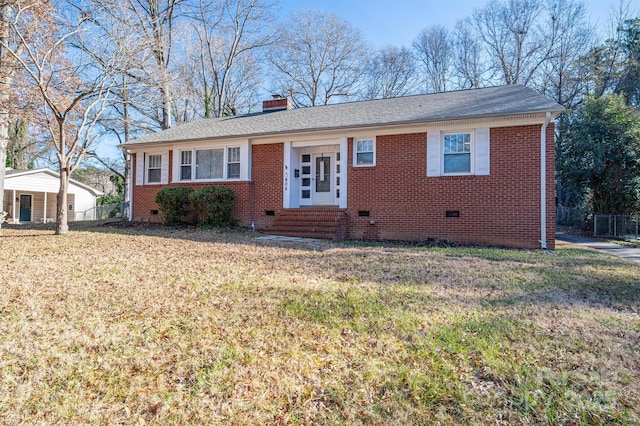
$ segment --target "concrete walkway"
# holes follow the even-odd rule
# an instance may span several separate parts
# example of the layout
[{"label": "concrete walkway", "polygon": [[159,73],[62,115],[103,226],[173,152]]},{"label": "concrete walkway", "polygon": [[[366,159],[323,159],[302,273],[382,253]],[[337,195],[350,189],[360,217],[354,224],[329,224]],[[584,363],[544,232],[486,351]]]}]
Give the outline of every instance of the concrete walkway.
[{"label": "concrete walkway", "polygon": [[602,241],[598,241],[579,237],[560,232],[556,234],[556,240],[570,243],[574,245],[585,247],[601,252],[633,261],[640,264],[640,248],[636,248],[628,247],[612,243]]}]

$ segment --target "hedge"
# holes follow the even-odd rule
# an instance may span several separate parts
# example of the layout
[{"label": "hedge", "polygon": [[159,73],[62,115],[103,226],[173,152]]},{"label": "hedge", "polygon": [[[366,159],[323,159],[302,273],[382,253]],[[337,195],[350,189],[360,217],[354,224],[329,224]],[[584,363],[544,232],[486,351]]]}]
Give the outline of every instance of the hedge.
[{"label": "hedge", "polygon": [[176,186],[168,186],[160,189],[156,194],[155,201],[160,207],[164,220],[164,225],[177,225],[181,223],[184,216],[189,213],[191,209],[189,196],[194,191],[192,187]]},{"label": "hedge", "polygon": [[231,189],[221,186],[209,186],[195,190],[189,195],[189,199],[196,213],[199,223],[219,227],[223,227],[232,225],[231,212],[232,214],[232,203],[235,197],[234,193]]}]

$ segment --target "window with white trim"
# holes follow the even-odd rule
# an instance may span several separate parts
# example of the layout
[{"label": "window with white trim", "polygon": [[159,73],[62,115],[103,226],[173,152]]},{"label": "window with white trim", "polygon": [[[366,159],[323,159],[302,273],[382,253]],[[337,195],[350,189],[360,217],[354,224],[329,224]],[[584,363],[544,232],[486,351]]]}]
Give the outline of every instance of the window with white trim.
[{"label": "window with white trim", "polygon": [[236,179],[240,178],[240,147],[229,147],[227,150],[227,179]]},{"label": "window with white trim", "polygon": [[160,183],[161,181],[162,172],[161,168],[162,164],[162,154],[152,154],[148,155],[147,168],[147,183]]},{"label": "window with white trim", "polygon": [[470,174],[472,171],[472,135],[468,132],[463,133],[445,133],[443,136],[443,174]]},{"label": "window with white trim", "polygon": [[192,151],[181,151],[180,154],[181,163],[180,164],[180,180],[192,180]]},{"label": "window with white trim", "polygon": [[427,134],[427,177],[450,176],[460,176],[471,175],[486,176],[490,175],[490,127],[478,127],[473,129],[453,131],[429,130]]},{"label": "window with white trim", "polygon": [[180,150],[179,177],[180,181],[216,180],[231,179],[239,179],[241,175],[241,151],[240,147],[221,147],[217,148],[200,149]]},{"label": "window with white trim", "polygon": [[356,167],[371,166],[375,166],[375,138],[362,138],[358,139],[354,139],[354,145],[353,166]]}]

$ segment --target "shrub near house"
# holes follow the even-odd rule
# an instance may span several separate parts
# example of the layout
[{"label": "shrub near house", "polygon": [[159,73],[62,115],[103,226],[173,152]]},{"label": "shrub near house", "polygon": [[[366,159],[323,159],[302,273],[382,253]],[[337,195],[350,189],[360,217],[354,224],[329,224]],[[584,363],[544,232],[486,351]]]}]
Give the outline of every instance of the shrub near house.
[{"label": "shrub near house", "polygon": [[155,201],[160,207],[164,220],[164,224],[169,225],[176,225],[182,222],[184,216],[190,212],[189,205],[190,207],[189,195],[193,192],[193,188],[181,186],[174,186],[160,189],[156,194]]},{"label": "shrub near house", "polygon": [[163,187],[188,186],[198,189],[213,184],[233,190],[232,216],[239,224],[270,232],[304,236],[322,235],[355,239],[399,239],[404,240],[445,239],[458,243],[472,243],[521,247],[554,247],[554,145],[553,120],[564,108],[522,85],[506,86],[296,109],[290,109],[288,99],[276,99],[265,102],[262,114],[204,119],[188,123],[129,142],[125,146],[132,155],[135,178],[132,186],[133,220],[159,220],[155,195]]},{"label": "shrub near house", "polygon": [[198,189],[190,193],[188,198],[195,211],[199,223],[212,226],[221,227],[232,225],[232,220],[231,216],[232,210],[232,203],[235,196],[232,190],[219,186],[210,186]]},{"label": "shrub near house", "polygon": [[210,226],[223,227],[233,224],[231,216],[232,208],[232,202],[235,197],[233,191],[225,187],[209,186],[195,190],[191,187],[177,186],[161,188],[156,195],[156,202],[160,207],[164,220],[164,225],[177,225],[184,222],[187,215],[194,214],[194,221],[201,224]]}]

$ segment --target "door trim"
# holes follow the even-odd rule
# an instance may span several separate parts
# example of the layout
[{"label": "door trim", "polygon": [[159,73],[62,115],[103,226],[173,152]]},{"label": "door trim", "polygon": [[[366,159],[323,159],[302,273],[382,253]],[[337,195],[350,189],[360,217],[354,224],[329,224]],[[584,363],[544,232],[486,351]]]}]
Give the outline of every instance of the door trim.
[{"label": "door trim", "polygon": [[[338,161],[340,149],[339,145],[332,144],[329,145],[305,147],[295,150],[295,160],[298,165],[299,175],[296,179],[296,195],[298,198],[297,206],[302,207],[327,206],[339,207],[339,198],[336,191],[339,187],[337,183],[340,175],[338,172],[340,162]],[[329,164],[328,177],[329,191],[317,191],[318,177],[319,175],[316,162],[322,157],[329,157]]]},{"label": "door trim", "polygon": [[[294,142],[284,141],[283,184],[283,209],[319,206],[332,206],[346,209],[347,205],[348,138],[341,139],[298,141]],[[311,154],[330,154],[333,159],[333,164],[331,168],[333,179],[331,191],[332,195],[330,203],[317,204],[312,202],[311,196],[305,192],[311,192],[312,187],[311,178]],[[303,163],[303,155],[308,155],[308,159]]]}]

